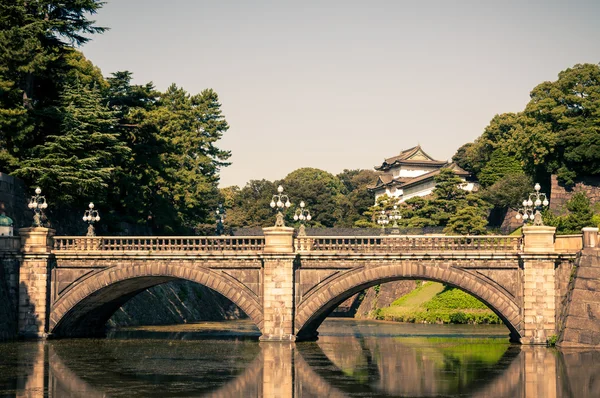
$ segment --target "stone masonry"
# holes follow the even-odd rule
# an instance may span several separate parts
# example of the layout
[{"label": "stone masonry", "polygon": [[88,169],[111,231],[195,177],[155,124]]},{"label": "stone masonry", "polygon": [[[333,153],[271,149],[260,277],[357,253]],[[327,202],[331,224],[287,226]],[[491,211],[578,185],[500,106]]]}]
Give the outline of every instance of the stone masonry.
[{"label": "stone masonry", "polygon": [[555,174],[551,178],[551,187],[550,208],[552,213],[561,215],[567,213],[566,203],[572,196],[575,192],[584,192],[589,199],[592,205],[598,206],[600,203],[600,178],[597,176],[584,177],[577,181],[574,186],[568,189],[559,184],[559,183]]},{"label": "stone masonry", "polygon": [[[249,238],[158,238],[170,243],[157,250],[146,237],[120,238],[53,237],[53,231],[46,228],[21,228],[21,266],[19,279],[18,328],[22,337],[71,336],[95,335],[102,332],[107,319],[127,300],[149,287],[175,280],[188,280],[213,289],[233,302],[251,318],[262,333],[261,341],[292,341],[317,337],[317,327],[338,305],[356,293],[378,284],[407,279],[433,280],[455,286],[479,298],[500,316],[511,332],[511,339],[527,344],[544,344],[557,333],[557,314],[561,314],[565,286],[563,265],[576,258],[576,252],[555,251],[554,229],[550,227],[525,227],[523,241],[510,237],[425,237],[405,239],[401,237],[342,237],[317,240],[294,241],[292,228],[264,228],[264,243],[256,244]],[[586,303],[589,316],[595,317],[595,302],[591,298],[598,294],[597,278],[585,281],[587,291],[578,298],[574,290],[570,303]],[[584,255],[597,237],[596,231],[583,236]],[[195,246],[200,241],[212,242],[217,249]],[[241,239],[240,243],[221,250],[222,245],[231,245],[232,239]],[[586,275],[582,266],[577,277]],[[590,260],[590,268],[595,268],[594,260]],[[569,324],[573,331],[573,316]]]},{"label": "stone masonry", "polygon": [[561,321],[563,328],[559,337],[558,345],[562,347],[591,347],[600,348],[600,248],[598,244],[598,228],[584,228],[584,248],[580,255],[573,279],[571,283],[571,288],[566,301],[564,311],[564,317]]},{"label": "stone masonry", "polygon": [[49,287],[50,247],[49,241],[55,232],[47,228],[38,227],[36,228],[23,228],[19,230],[23,254],[23,260],[20,268],[19,279],[18,324],[19,336],[29,338],[42,338],[47,336],[47,320],[50,304],[48,299]]},{"label": "stone masonry", "polygon": [[556,295],[555,262],[552,257],[548,258],[548,253],[554,252],[554,227],[539,226],[537,227],[525,226],[523,230],[525,241],[525,252],[523,256],[523,321],[524,329],[521,342],[531,344],[545,344],[551,336],[556,334]]}]

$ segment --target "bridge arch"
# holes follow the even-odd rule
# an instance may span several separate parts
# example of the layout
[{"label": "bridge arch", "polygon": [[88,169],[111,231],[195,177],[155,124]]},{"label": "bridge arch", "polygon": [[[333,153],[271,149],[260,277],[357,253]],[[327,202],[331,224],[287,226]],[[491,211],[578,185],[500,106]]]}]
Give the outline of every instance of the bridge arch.
[{"label": "bridge arch", "polygon": [[105,324],[115,311],[131,298],[146,289],[169,281],[184,280],[195,282],[215,290],[230,300],[249,316],[257,327],[262,331],[263,315],[259,297],[246,286],[229,275],[212,269],[174,264],[166,264],[159,261],[154,261],[131,265],[119,265],[102,270],[78,282],[60,296],[52,306],[49,318],[49,333],[53,335],[75,337],[103,334]]},{"label": "bridge arch", "polygon": [[446,266],[428,265],[418,261],[412,262],[399,262],[378,266],[371,266],[367,265],[355,268],[340,275],[323,282],[305,296],[298,305],[295,320],[295,332],[298,339],[314,339],[317,335],[317,329],[326,317],[341,303],[358,292],[375,285],[382,283],[405,279],[418,279],[429,280],[444,283],[458,288],[476,297],[486,304],[492,311],[496,313],[509,329],[512,341],[519,341],[522,327],[521,322],[520,307],[513,297],[499,285],[481,276],[463,269]]}]

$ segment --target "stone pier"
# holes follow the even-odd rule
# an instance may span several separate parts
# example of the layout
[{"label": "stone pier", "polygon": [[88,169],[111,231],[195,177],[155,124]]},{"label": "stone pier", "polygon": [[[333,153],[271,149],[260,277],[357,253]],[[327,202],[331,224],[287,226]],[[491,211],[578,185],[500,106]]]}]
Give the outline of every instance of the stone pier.
[{"label": "stone pier", "polygon": [[541,226],[523,226],[524,244],[523,265],[523,334],[520,341],[525,344],[547,344],[548,339],[556,333],[556,296],[555,261],[552,256],[554,252],[554,241],[555,227]]},{"label": "stone pier", "polygon": [[294,328],[294,265],[293,228],[281,227],[264,228],[265,240],[263,263],[263,321],[261,341],[295,341]]},{"label": "stone pier", "polygon": [[47,330],[50,303],[49,296],[50,291],[49,262],[51,254],[51,240],[55,230],[39,227],[19,229],[21,238],[22,254],[23,258],[19,274],[18,328],[19,336],[27,338],[46,338],[48,330]]}]

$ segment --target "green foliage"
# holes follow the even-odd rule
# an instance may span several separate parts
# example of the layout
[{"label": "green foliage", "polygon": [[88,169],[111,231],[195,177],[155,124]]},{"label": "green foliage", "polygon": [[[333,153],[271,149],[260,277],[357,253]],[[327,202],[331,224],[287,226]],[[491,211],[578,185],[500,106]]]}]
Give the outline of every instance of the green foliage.
[{"label": "green foliage", "polygon": [[345,170],[336,176],[344,185],[347,193],[346,196],[347,207],[340,221],[336,226],[350,227],[348,226],[358,227],[363,226],[363,223],[368,221],[364,215],[372,205],[374,198],[374,193],[369,191],[367,187],[371,185],[377,176],[377,172],[370,170],[363,170],[358,169],[354,170]]},{"label": "green foliage", "polygon": [[234,228],[243,226],[256,227],[272,226],[275,223],[274,212],[269,205],[273,194],[277,192],[277,184],[264,179],[262,180],[251,180],[241,189],[236,187],[228,188],[228,191],[221,190],[222,195],[230,194],[230,196],[225,204],[227,208],[227,215],[226,224]]},{"label": "green foliage", "polygon": [[[73,52],[68,43],[81,44],[87,41],[86,34],[101,33],[105,29],[94,25],[94,21],[87,19],[86,15],[95,13],[104,3],[97,0],[81,0],[74,2],[42,1],[0,1],[0,168],[5,172],[12,172],[22,160],[31,157],[31,149],[45,141],[46,136],[55,134],[61,122],[54,109],[58,104],[60,96],[66,83],[74,84],[73,73],[80,66],[73,59]],[[27,183],[32,182],[26,178]]]},{"label": "green foliage", "polygon": [[335,225],[340,225],[345,217],[350,211],[350,204],[346,199],[345,195],[347,192],[345,185],[335,176],[325,171],[314,168],[300,168],[287,175],[282,182],[284,189],[284,193],[288,195],[293,205],[288,212],[288,221],[292,222],[293,211],[299,206],[300,201],[304,201],[312,216],[311,225],[318,227],[332,227]]},{"label": "green foliage", "polygon": [[234,187],[228,187],[221,190],[220,194],[228,210],[227,224],[232,227],[250,227],[267,226],[274,223],[274,212],[269,206],[272,196],[276,193],[277,186],[281,184],[284,188],[284,194],[289,196],[292,206],[285,212],[286,224],[294,226],[293,216],[301,201],[305,202],[306,207],[311,213],[312,219],[307,225],[311,227],[371,227],[375,226],[366,215],[374,197],[366,188],[374,179],[375,173],[367,170],[345,170],[337,176],[322,170],[314,168],[300,168],[287,175],[282,181],[271,182],[266,180],[256,181],[250,181],[244,188]]},{"label": "green foliage", "polygon": [[557,234],[580,234],[583,227],[595,226],[594,216],[589,199],[584,192],[576,192],[566,204],[567,210],[570,212],[566,215],[560,216],[556,216],[547,211],[543,212],[543,219],[545,224],[556,227]]},{"label": "green foliage", "polygon": [[446,309],[487,309],[487,306],[476,298],[467,293],[466,293],[459,289],[447,286],[446,286],[442,292],[437,295],[431,300],[425,303],[424,307],[429,310]]},{"label": "green foliage", "polygon": [[32,148],[32,157],[23,160],[15,169],[13,175],[35,181],[48,196],[57,202],[68,205],[88,197],[98,197],[107,186],[113,171],[129,150],[119,139],[118,135],[111,130],[115,122],[114,113],[103,104],[99,90],[77,83],[73,85],[67,85],[62,95],[58,111],[62,120],[58,134],[48,135],[46,141]]},{"label": "green foliage", "polygon": [[460,188],[465,182],[450,169],[443,168],[435,178],[436,187],[430,197],[413,197],[400,205],[402,216],[401,225],[409,228],[441,226],[445,227],[444,232],[452,234],[486,234],[487,214],[490,206],[477,195]]},{"label": "green foliage", "polygon": [[473,173],[479,178],[479,174],[490,160],[493,152],[508,154],[513,153],[508,150],[506,145],[510,138],[514,135],[519,115],[512,113],[506,113],[493,117],[489,124],[484,130],[483,134],[473,143],[468,143],[459,148],[453,159],[462,168]]},{"label": "green foliage", "polygon": [[502,322],[499,317],[490,311],[486,312],[473,310],[469,311],[443,310],[416,310],[404,312],[395,312],[391,313],[385,309],[378,309],[375,313],[375,319],[411,323],[447,324],[452,323],[475,324],[501,324]]},{"label": "green foliage", "polygon": [[220,167],[228,165],[226,161],[230,156],[229,152],[218,149],[215,144],[229,127],[221,113],[217,94],[212,90],[205,90],[200,94],[192,95],[172,84],[159,98],[156,108],[148,112],[144,123],[160,137],[162,148],[159,157],[160,161],[153,184],[149,187],[153,201],[150,208],[154,229],[172,233],[180,226],[192,228],[210,216],[218,201],[218,193],[217,186]]},{"label": "green foliage", "polygon": [[490,186],[482,192],[482,199],[499,208],[510,208],[519,209],[524,198],[527,198],[534,184],[530,177],[522,173],[517,174],[510,174],[503,177]]},{"label": "green foliage", "polygon": [[394,301],[389,307],[380,309],[377,313],[378,319],[390,320],[404,322],[427,323],[500,324],[501,320],[478,299],[458,289],[432,282],[425,282],[412,291]]},{"label": "green foliage", "polygon": [[558,336],[556,335],[552,335],[548,338],[547,342],[547,346],[554,347],[558,341]]},{"label": "green foliage", "polygon": [[600,173],[600,125],[597,120],[600,109],[600,66],[592,64],[578,64],[559,73],[557,81],[541,83],[532,90],[530,95],[531,99],[523,111],[519,113],[509,113],[495,116],[483,133],[474,143],[463,145],[455,156],[457,163],[481,179],[483,173],[484,186],[492,181],[493,169],[498,169],[492,163],[493,154],[499,151],[507,156],[517,160],[527,174],[535,176],[538,181],[547,181],[550,174],[556,174],[560,182],[571,186],[577,176],[596,175]]},{"label": "green foliage", "polygon": [[511,176],[523,174],[522,168],[519,162],[514,157],[510,156],[501,150],[499,148],[492,153],[489,161],[484,165],[479,174],[478,179],[482,187],[488,187],[492,185],[507,176]]},{"label": "green foliage", "polygon": [[486,221],[487,211],[485,207],[469,206],[458,210],[455,214],[450,217],[444,230],[444,233],[464,235],[483,235],[487,233],[486,227],[487,225],[487,219]]}]

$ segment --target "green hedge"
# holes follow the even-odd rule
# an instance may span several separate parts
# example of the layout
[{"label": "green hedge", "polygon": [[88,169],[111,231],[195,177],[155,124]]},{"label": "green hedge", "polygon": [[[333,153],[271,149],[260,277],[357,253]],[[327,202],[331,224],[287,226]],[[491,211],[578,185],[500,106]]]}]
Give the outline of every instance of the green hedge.
[{"label": "green hedge", "polygon": [[498,316],[490,311],[484,311],[480,312],[470,311],[436,310],[421,310],[409,311],[404,313],[386,314],[386,311],[378,310],[373,314],[376,319],[390,321],[416,323],[447,324],[451,323],[456,324],[501,324],[502,322]]},{"label": "green hedge", "polygon": [[446,286],[443,291],[424,304],[424,308],[430,310],[463,309],[489,309],[486,305],[476,298],[456,288]]}]

